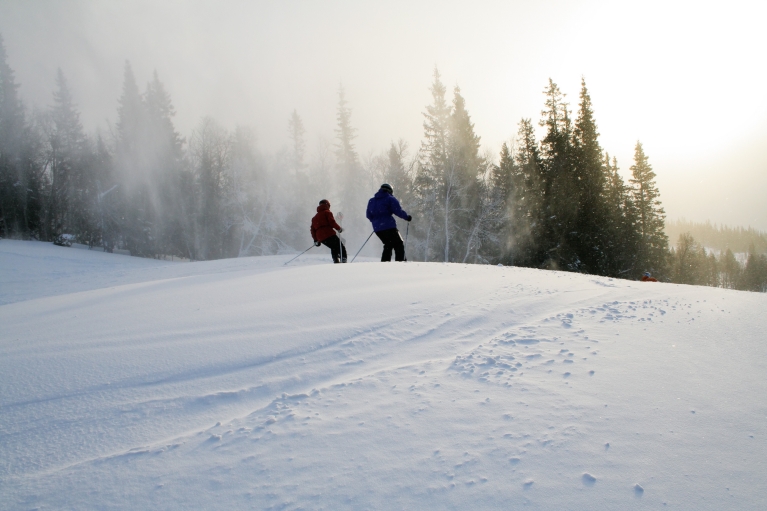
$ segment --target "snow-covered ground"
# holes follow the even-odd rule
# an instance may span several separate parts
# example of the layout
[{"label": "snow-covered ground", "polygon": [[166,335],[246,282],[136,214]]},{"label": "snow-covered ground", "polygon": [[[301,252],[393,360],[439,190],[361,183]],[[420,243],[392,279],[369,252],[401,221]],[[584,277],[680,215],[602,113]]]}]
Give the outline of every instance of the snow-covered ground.
[{"label": "snow-covered ground", "polygon": [[331,265],[327,250],[307,254],[289,266],[281,265],[290,255],[190,263],[171,263],[30,242],[2,240],[0,244],[0,509],[420,509],[622,509],[767,509],[767,295],[701,287],[631,282],[582,275],[506,267],[427,263]]}]

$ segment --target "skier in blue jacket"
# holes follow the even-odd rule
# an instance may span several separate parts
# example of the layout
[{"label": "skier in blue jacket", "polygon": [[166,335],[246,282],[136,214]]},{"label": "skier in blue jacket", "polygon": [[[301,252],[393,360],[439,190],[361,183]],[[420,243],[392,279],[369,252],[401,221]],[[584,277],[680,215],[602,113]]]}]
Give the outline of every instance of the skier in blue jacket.
[{"label": "skier in blue jacket", "polygon": [[371,222],[375,233],[384,244],[381,262],[391,262],[392,249],[395,253],[395,261],[406,261],[404,243],[396,225],[396,221],[392,215],[396,215],[409,222],[413,219],[401,207],[399,202],[393,195],[393,188],[387,183],[381,185],[380,190],[369,200],[366,215]]}]

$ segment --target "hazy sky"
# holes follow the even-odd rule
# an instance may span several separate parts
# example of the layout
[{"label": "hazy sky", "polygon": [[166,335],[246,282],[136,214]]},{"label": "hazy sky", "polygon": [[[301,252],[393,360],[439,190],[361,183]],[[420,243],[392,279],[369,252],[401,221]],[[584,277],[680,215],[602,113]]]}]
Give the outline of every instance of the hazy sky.
[{"label": "hazy sky", "polygon": [[89,132],[115,121],[125,59],[130,61],[142,90],[155,69],[173,97],[177,128],[187,137],[204,115],[210,115],[229,128],[242,124],[255,127],[263,151],[273,151],[287,145],[287,117],[295,108],[305,121],[310,153],[320,136],[332,140],[339,83],[344,86],[358,133],[357,146],[361,156],[386,149],[390,141],[404,137],[415,151],[422,137],[422,112],[430,100],[429,88],[436,65],[448,87],[459,85],[483,145],[497,154],[501,143],[515,135],[520,117],[539,119],[548,78],[556,81],[576,111],[582,75],[590,91],[603,147],[616,157],[626,176],[637,139],[642,142],[653,166],[668,216],[767,229],[767,42],[767,1],[692,2],[654,1],[366,1],[66,1],[0,0],[0,29],[24,99],[30,107],[50,105],[57,66],[65,72]]}]

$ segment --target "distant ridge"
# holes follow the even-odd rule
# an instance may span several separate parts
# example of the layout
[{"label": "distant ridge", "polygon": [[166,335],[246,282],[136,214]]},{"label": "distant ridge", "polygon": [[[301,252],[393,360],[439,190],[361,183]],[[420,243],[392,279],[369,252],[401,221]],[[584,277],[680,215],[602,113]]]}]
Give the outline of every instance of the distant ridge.
[{"label": "distant ridge", "polygon": [[735,253],[749,252],[749,247],[753,244],[757,253],[767,253],[767,233],[751,228],[735,227],[713,224],[709,221],[704,222],[694,222],[683,219],[677,220],[667,220],[665,224],[665,230],[671,246],[675,245],[680,235],[684,233],[690,233],[695,239],[705,247],[723,251],[728,248]]}]

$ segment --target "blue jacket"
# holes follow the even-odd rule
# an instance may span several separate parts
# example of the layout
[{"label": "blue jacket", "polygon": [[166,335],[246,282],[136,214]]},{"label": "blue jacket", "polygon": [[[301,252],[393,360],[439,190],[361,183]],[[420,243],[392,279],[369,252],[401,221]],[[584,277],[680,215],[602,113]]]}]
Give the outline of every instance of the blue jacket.
[{"label": "blue jacket", "polygon": [[372,223],[374,231],[378,232],[389,229],[396,228],[396,222],[392,215],[396,215],[403,219],[407,219],[408,215],[401,207],[399,201],[392,195],[384,190],[379,190],[374,197],[369,200],[367,209],[366,216]]}]

